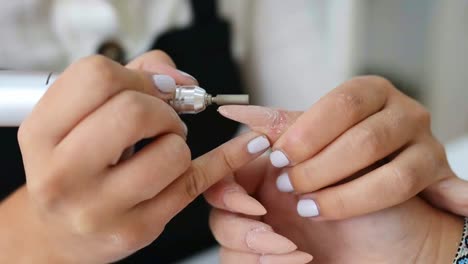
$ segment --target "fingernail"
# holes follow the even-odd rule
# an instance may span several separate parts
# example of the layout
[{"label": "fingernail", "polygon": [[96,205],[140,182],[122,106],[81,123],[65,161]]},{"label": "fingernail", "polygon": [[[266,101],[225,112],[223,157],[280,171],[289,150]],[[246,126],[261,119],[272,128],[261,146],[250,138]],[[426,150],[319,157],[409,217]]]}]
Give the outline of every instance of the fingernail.
[{"label": "fingernail", "polygon": [[247,146],[248,152],[251,154],[256,154],[260,152],[265,150],[270,147],[270,143],[268,139],[264,136],[260,136],[250,141]]},{"label": "fingernail", "polygon": [[259,261],[260,264],[281,264],[285,263],[304,264],[309,263],[313,259],[312,255],[309,254],[301,251],[296,251],[289,254],[279,255],[264,255],[260,256]]},{"label": "fingernail", "polygon": [[186,77],[193,79],[195,81],[197,81],[197,79],[191,75],[183,71],[179,70],[178,71],[179,73]]},{"label": "fingernail", "polygon": [[294,189],[289,178],[289,176],[287,172],[283,172],[277,179],[276,181],[276,185],[280,192],[293,192],[294,190]]},{"label": "fingernail", "polygon": [[249,215],[263,215],[267,212],[263,205],[255,199],[247,194],[242,192],[234,191],[226,192],[223,197],[223,201],[226,207],[230,210],[235,212],[244,214]]},{"label": "fingernail", "polygon": [[153,80],[155,85],[161,92],[166,93],[170,93],[175,91],[176,89],[176,85],[175,81],[171,76],[165,75],[153,75]]},{"label": "fingernail", "polygon": [[283,152],[279,150],[274,150],[270,155],[270,160],[273,166],[279,168],[285,167],[285,166],[289,165],[290,162],[286,156]]},{"label": "fingernail", "polygon": [[315,201],[311,199],[302,199],[304,200],[300,200],[297,205],[297,211],[300,216],[305,217],[315,217],[319,215],[319,212],[318,207]]},{"label": "fingernail", "polygon": [[273,254],[284,254],[289,253],[297,249],[297,246],[291,241],[283,236],[277,234],[270,230],[265,227],[260,227],[252,230],[247,233],[246,239],[246,243],[248,247],[258,253]]}]

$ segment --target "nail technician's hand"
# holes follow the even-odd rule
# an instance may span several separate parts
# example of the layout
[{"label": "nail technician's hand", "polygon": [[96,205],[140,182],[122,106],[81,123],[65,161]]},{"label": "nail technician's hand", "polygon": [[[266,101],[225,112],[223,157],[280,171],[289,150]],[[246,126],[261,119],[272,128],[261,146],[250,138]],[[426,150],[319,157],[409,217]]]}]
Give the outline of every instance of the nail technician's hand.
[{"label": "nail technician's hand", "polygon": [[[167,96],[166,92],[175,89],[175,81],[181,84],[194,84],[194,79],[177,71],[169,57],[161,52],[152,52],[136,60],[126,68],[102,57],[92,57],[81,60],[67,69],[47,92],[20,129],[18,136],[24,160],[27,177],[27,188],[23,188],[0,204],[0,233],[4,239],[0,239],[1,256],[0,263],[109,263],[124,257],[145,246],[157,238],[168,221],[208,187],[259,155],[247,152],[247,142],[261,135],[250,132],[227,143],[191,162],[189,150],[185,142],[186,129],[174,110],[160,98]],[[154,138],[153,142],[136,154],[122,157],[123,151],[143,138]],[[169,75],[173,77],[159,75],[150,77],[155,73]]]}]

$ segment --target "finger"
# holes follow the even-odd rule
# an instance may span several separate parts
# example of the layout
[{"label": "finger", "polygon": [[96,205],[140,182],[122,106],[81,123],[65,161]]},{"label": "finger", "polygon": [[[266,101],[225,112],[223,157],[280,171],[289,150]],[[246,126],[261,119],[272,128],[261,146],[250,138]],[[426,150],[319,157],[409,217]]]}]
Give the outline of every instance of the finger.
[{"label": "finger", "polygon": [[305,264],[311,262],[313,258],[310,254],[303,252],[299,251],[295,251],[287,254],[275,255],[263,254],[265,255],[245,252],[233,250],[223,247],[220,250],[220,263],[225,264],[236,264],[240,263],[247,264],[255,264],[259,263],[266,264]]},{"label": "finger", "polygon": [[205,191],[211,186],[223,178],[233,174],[236,170],[254,160],[269,147],[264,145],[264,149],[256,149],[257,152],[253,153],[249,152],[248,145],[252,142],[258,142],[259,138],[264,136],[254,132],[249,132],[229,141],[217,148],[194,160],[191,167],[179,178],[154,198],[142,204],[135,213],[141,217],[147,218],[149,222],[167,222],[176,214],[185,207],[199,195]]},{"label": "finger", "polygon": [[434,151],[434,147],[427,144],[417,143],[404,150],[392,161],[364,175],[349,182],[336,186],[323,189],[311,194],[303,195],[298,203],[297,209],[300,215],[304,217],[315,217],[318,219],[325,219],[329,220],[344,219],[373,212],[399,204],[416,195],[430,184],[440,179],[439,168],[444,151]]},{"label": "finger", "polygon": [[125,66],[130,69],[143,71],[148,72],[154,74],[159,74],[168,75],[174,78],[177,84],[184,85],[198,85],[198,81],[192,76],[186,73],[176,69],[176,66],[172,59],[165,53],[159,50],[154,50],[156,51],[151,51],[140,56],[131,61],[131,62]]},{"label": "finger", "polygon": [[107,100],[120,92],[124,90],[132,90],[156,96],[156,87],[152,78],[148,75],[144,73],[130,70],[112,61],[101,56],[93,56],[81,60],[71,66],[58,78],[41,99],[27,120],[25,126],[29,129],[28,133],[35,135],[30,138],[41,138],[42,144],[46,144],[55,145],[63,139],[81,120],[104,104]]},{"label": "finger", "polygon": [[278,140],[273,146],[274,151],[271,153],[270,158],[274,167],[282,167],[290,165],[295,165],[303,161],[312,157],[348,129],[371,115],[379,111],[385,105],[391,84],[381,78],[373,77],[360,77],[347,82],[337,88],[324,97],[309,110],[299,117],[296,121]]},{"label": "finger", "polygon": [[297,249],[296,245],[288,239],[274,232],[271,226],[261,222],[243,217],[235,214],[220,210],[214,209],[210,216],[210,227],[217,241],[224,247],[240,251],[264,254],[284,254],[292,252]]},{"label": "finger", "polygon": [[302,113],[298,111],[289,111],[265,107],[257,106],[229,105],[218,107],[218,112],[225,117],[244,124],[253,130],[266,135],[271,142],[275,142],[296,120]]},{"label": "finger", "polygon": [[447,169],[442,171],[442,175],[447,175],[447,177],[431,185],[423,191],[423,195],[426,200],[430,201],[431,204],[448,211],[453,213],[467,217],[468,215],[468,192],[465,190],[468,190],[468,182],[459,178],[452,172],[450,168],[445,168]]},{"label": "finger", "polygon": [[183,138],[175,134],[167,134],[157,138],[151,143],[137,153],[130,159],[110,169],[106,175],[104,183],[101,185],[103,189],[103,195],[109,203],[108,208],[119,206],[119,209],[128,209],[143,201],[151,199],[183,173],[187,170],[191,163],[190,155],[190,151]]},{"label": "finger", "polygon": [[[160,99],[134,91],[124,91],[115,96],[105,104],[85,119],[72,131],[64,139],[56,148],[54,152],[58,160],[67,164],[83,174],[82,176],[87,175],[92,176],[95,172],[104,170],[107,167],[116,163],[124,150],[142,139],[168,133],[175,133],[184,138],[186,132],[183,123],[173,109]],[[68,162],[63,159],[73,158],[73,162]]]},{"label": "finger", "polygon": [[214,185],[209,188],[204,194],[205,198],[210,205],[216,208],[238,213],[249,215],[262,215],[266,214],[266,210],[261,203],[254,198],[247,194],[246,190],[241,186],[235,182],[234,178],[231,176],[223,179]]},{"label": "finger", "polygon": [[[415,137],[417,129],[417,124],[406,115],[406,111],[399,106],[393,105],[371,116],[348,130],[315,156],[289,169],[282,176],[284,181],[277,181],[286,186],[293,186],[294,190],[299,193],[313,192],[338,182],[371,165],[389,155],[402,147]],[[293,185],[287,183],[288,178]],[[340,165],[336,166],[337,160]]]}]

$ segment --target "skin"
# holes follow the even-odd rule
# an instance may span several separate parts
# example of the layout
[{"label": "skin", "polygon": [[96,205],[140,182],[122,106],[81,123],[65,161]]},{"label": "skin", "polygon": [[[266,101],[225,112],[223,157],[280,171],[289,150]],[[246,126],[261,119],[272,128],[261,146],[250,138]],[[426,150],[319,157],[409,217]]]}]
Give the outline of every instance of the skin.
[{"label": "skin", "polygon": [[[436,206],[461,214],[466,214],[467,199],[462,192],[451,193],[455,188],[466,190],[467,184],[457,179],[448,165],[443,147],[431,134],[429,114],[421,105],[397,91],[388,81],[378,77],[369,76],[352,79],[335,89],[304,113],[269,109],[246,109],[226,107],[219,112],[230,118],[248,124],[253,130],[265,132],[269,137],[274,149],[283,151],[290,160],[290,165],[283,169],[274,169],[266,158],[234,174],[237,183],[266,207],[268,214],[258,219],[292,240],[303,250],[314,255],[316,263],[341,263],[345,260],[354,263],[405,263],[409,259],[419,262],[440,263],[451,261],[461,234],[461,219],[436,209],[425,202],[430,201]],[[252,259],[252,250],[235,244],[229,236],[223,236],[218,227],[233,217],[232,213],[215,210],[211,220],[213,231],[223,248],[223,258],[228,264],[231,254],[245,253],[247,264],[248,255]],[[299,217],[295,209],[298,199],[314,199],[318,206],[320,215],[309,219]],[[275,179],[286,170],[294,188],[295,194],[282,194],[275,190]],[[229,187],[226,183],[220,183],[208,191],[217,190],[218,195],[223,195],[221,189]],[[259,118],[259,111],[269,111],[272,118]],[[441,243],[427,243],[425,237],[435,238],[429,241],[445,241]],[[424,200],[415,196],[423,190]],[[232,221],[242,226],[242,220]],[[369,253],[368,248],[374,248],[375,253]],[[212,201],[212,196],[208,193],[207,199]],[[400,219],[415,219],[409,222]]]},{"label": "skin", "polygon": [[[268,255],[272,258],[282,258],[296,254],[297,250],[292,250],[286,253],[280,254],[270,251],[259,252],[248,247],[245,239],[234,239],[223,231],[227,224],[237,231],[237,236],[246,238],[253,227],[260,225],[267,225],[280,234],[288,238],[298,246],[298,250],[309,253],[314,257],[314,263],[448,263],[452,260],[460,239],[463,226],[462,219],[453,215],[445,213],[430,206],[422,198],[415,197],[400,205],[365,215],[342,220],[329,221],[304,218],[298,216],[294,206],[298,199],[294,195],[282,193],[275,190],[274,183],[277,170],[270,167],[268,159],[258,160],[256,166],[265,166],[268,172],[264,174],[265,180],[257,186],[250,181],[252,174],[248,172],[237,173],[238,180],[250,188],[257,188],[251,195],[257,198],[266,208],[269,212],[263,217],[248,217],[223,210],[215,209],[212,213],[210,221],[211,228],[222,248],[221,263],[258,263],[263,255]],[[286,261],[283,263],[308,263],[308,261]],[[271,243],[265,239],[262,243]]]},{"label": "skin", "polygon": [[[173,77],[178,84],[196,84],[195,80],[178,72],[170,58],[164,53],[157,51],[146,54],[124,67],[100,56],[86,58],[70,66],[50,88],[21,127],[18,136],[27,175],[27,184],[0,204],[0,263],[109,263],[129,255],[147,245],[157,238],[169,220],[211,185],[258,157],[261,153],[252,154],[247,151],[248,142],[262,134],[249,132],[192,161],[185,141],[186,133],[183,123],[166,101],[169,95],[159,92],[151,78],[152,74],[165,74]],[[133,156],[130,147],[143,138],[152,138],[153,142]]]}]

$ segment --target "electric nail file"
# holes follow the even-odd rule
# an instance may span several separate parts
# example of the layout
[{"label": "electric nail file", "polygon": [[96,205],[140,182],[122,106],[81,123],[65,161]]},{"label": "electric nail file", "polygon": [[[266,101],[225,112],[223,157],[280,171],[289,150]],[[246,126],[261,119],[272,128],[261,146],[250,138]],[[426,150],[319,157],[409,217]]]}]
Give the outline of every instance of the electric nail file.
[{"label": "electric nail file", "polygon": [[[37,72],[0,71],[0,126],[19,126],[21,123],[32,110],[35,105],[43,95],[49,86],[52,85],[59,75],[57,73]],[[197,86],[178,86],[172,97],[168,103],[180,114],[195,114],[205,110],[208,105],[215,104],[220,105],[235,104],[244,105],[249,103],[249,95],[245,94],[232,95],[222,94],[215,96],[208,94],[204,89]]]}]

